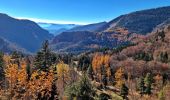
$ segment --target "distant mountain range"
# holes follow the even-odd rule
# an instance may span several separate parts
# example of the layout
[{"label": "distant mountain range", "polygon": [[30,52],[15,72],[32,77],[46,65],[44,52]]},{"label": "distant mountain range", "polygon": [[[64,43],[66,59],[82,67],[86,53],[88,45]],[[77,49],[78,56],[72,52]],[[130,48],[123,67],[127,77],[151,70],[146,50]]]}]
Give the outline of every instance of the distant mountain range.
[{"label": "distant mountain range", "polygon": [[106,22],[101,22],[97,23],[85,25],[78,26],[73,28],[69,30],[66,31],[68,32],[73,32],[80,31],[84,31],[97,32],[101,31],[103,27],[108,23]]},{"label": "distant mountain range", "polygon": [[61,24],[47,23],[39,23],[41,22],[37,23],[37,24],[48,31],[49,31],[49,33],[53,34],[55,36],[63,32],[71,29],[80,25],[72,24]]},{"label": "distant mountain range", "polygon": [[50,32],[49,33],[53,34],[54,36],[58,35],[63,32],[69,32],[84,31],[97,32],[101,30],[101,28],[105,26],[107,23],[108,22],[99,22],[101,23],[97,23],[85,25],[68,24],[61,24],[47,23],[36,23],[46,30]]},{"label": "distant mountain range", "polygon": [[51,41],[50,45],[52,49],[56,52],[69,52],[78,53],[82,52],[96,49],[101,48],[113,48],[122,45],[126,45],[130,43],[134,43],[138,42],[143,39],[143,38],[154,30],[159,29],[162,27],[165,27],[170,20],[170,8],[169,6],[167,7],[163,7],[146,10],[138,11],[123,15],[120,16],[114,19],[109,22],[103,22],[86,25],[64,24],[39,23],[36,23],[32,21],[28,20],[21,20],[13,18],[5,14],[0,14],[0,50],[2,51],[9,52],[15,50],[32,53],[34,53],[40,48],[43,41],[47,39]]}]

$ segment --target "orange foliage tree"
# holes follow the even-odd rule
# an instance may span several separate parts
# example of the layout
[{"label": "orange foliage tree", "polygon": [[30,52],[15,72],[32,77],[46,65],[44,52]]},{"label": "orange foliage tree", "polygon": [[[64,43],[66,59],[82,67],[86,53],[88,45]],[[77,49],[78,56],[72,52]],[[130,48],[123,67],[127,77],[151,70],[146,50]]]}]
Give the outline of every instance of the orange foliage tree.
[{"label": "orange foliage tree", "polygon": [[124,76],[124,69],[121,67],[116,71],[115,76],[116,86],[119,87],[123,86],[121,85],[125,83]]},{"label": "orange foliage tree", "polygon": [[54,75],[54,71],[52,70],[47,71],[49,72],[40,71],[36,71],[32,72],[32,74],[30,78],[30,80],[28,80],[27,75],[26,68],[27,64],[26,61],[22,60],[20,60],[20,66],[18,66],[18,64],[13,63],[8,55],[4,57],[5,61],[5,66],[6,64],[5,71],[6,82],[7,87],[6,94],[8,99],[22,99],[26,100],[35,99],[50,99],[52,96],[52,91],[54,91],[54,87],[52,87],[55,83],[55,79],[56,79]]},{"label": "orange foliage tree", "polygon": [[110,65],[110,55],[104,55],[96,53],[93,58],[92,63],[92,65],[94,73],[97,77],[97,80],[98,78],[101,82],[102,78],[102,71],[101,73],[102,70],[101,69],[103,65],[106,71],[106,74],[108,78],[110,77],[111,73],[109,63]]}]

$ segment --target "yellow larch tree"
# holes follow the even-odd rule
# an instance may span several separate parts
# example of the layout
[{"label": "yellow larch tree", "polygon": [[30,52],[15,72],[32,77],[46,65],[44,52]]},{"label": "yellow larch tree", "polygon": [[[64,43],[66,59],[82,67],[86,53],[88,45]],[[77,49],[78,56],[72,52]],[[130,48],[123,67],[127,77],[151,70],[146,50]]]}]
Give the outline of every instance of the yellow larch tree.
[{"label": "yellow larch tree", "polygon": [[125,83],[124,74],[124,69],[121,67],[116,71],[115,76],[116,86],[119,87],[123,86],[121,85]]},{"label": "yellow larch tree", "polygon": [[60,96],[63,96],[64,94],[64,92],[66,85],[70,84],[69,83],[71,78],[70,75],[69,71],[70,71],[69,65],[66,64],[62,61],[61,61],[56,65],[57,71],[57,76],[58,80],[57,81],[58,91],[60,94]]},{"label": "yellow larch tree", "polygon": [[[20,66],[17,65],[19,64],[16,64],[10,61],[10,57],[6,56],[5,57],[5,66],[6,64],[5,70],[5,74],[6,80],[8,84],[7,87],[8,85],[7,93],[10,98],[8,99],[22,99],[27,100],[41,98],[39,97],[46,98],[50,98],[50,92],[52,88],[52,84],[56,84],[54,82],[54,74],[53,70],[49,70],[48,72],[38,71],[33,71],[31,76],[30,80],[27,80],[27,76],[26,69],[27,64],[26,61],[22,60],[20,60]],[[41,94],[41,96],[39,95],[37,94]]]},{"label": "yellow larch tree", "polygon": [[110,55],[104,55],[97,53],[96,53],[93,58],[92,63],[92,67],[95,74],[98,80],[99,79],[101,82],[102,78],[101,72],[102,74],[101,70],[104,65],[104,69],[105,67],[107,77],[109,78],[111,74],[110,67],[109,62],[110,64]]}]

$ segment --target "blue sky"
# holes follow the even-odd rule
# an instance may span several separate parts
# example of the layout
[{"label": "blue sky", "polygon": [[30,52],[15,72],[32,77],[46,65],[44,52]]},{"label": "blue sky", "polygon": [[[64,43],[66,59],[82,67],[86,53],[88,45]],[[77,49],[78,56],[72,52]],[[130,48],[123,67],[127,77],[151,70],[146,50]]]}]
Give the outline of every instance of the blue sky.
[{"label": "blue sky", "polygon": [[132,12],[133,11],[141,10],[146,9],[159,7],[164,6],[170,6],[170,0],[0,0],[0,12],[3,13],[9,14],[11,16],[18,18],[30,19],[36,21],[45,22],[56,23],[60,23],[67,24],[65,23],[72,24],[86,24],[99,22],[112,20],[120,15]]}]

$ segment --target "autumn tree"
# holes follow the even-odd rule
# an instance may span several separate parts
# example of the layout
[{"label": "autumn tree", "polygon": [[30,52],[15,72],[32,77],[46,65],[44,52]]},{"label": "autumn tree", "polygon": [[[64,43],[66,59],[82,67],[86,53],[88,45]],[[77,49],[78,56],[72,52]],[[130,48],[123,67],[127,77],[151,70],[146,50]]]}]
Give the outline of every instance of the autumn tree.
[{"label": "autumn tree", "polygon": [[[55,91],[51,89],[54,89],[52,88],[54,80],[54,75],[52,70],[49,70],[49,72],[45,72],[43,71],[39,72],[37,71],[33,72],[30,80],[28,85],[29,87],[27,91],[27,93],[31,96],[32,96],[37,99],[40,100],[38,99],[43,100],[41,99],[45,100],[43,99],[48,100],[50,98],[54,98],[50,96],[55,96],[53,95],[55,94],[51,95],[52,91]],[[42,84],[43,83],[45,84]]]},{"label": "autumn tree", "polygon": [[58,64],[57,64],[56,68],[57,66],[57,73],[58,83],[62,85],[61,88],[62,86],[61,92],[64,92],[65,87],[68,83],[70,79],[70,78],[69,74],[70,76],[69,71],[69,66],[63,62],[62,61]]},{"label": "autumn tree", "polygon": [[[32,72],[30,76],[29,76],[30,70],[29,72],[27,68],[28,68],[27,61],[23,60],[25,59],[20,60],[20,68],[17,67],[19,66],[15,63],[11,62],[9,58],[7,57],[5,57],[5,66],[6,64],[5,71],[5,75],[8,85],[7,93],[10,94],[7,96],[11,97],[8,99],[21,99],[28,100],[35,99],[46,100],[50,98],[52,98],[49,100],[57,100],[54,98],[56,98],[59,96],[55,93],[58,89],[53,85],[56,85],[55,80],[54,74],[53,70],[50,69],[48,72],[40,71],[36,71],[36,70]],[[28,75],[30,78],[28,81]],[[52,99],[53,98],[55,99]]]},{"label": "autumn tree", "polygon": [[111,75],[110,64],[110,55],[103,55],[96,53],[98,54],[95,54],[92,61],[92,65],[94,73],[98,81],[99,80],[101,83],[102,79],[102,74],[103,74],[102,70],[104,67],[105,71],[105,75],[106,73],[105,78],[107,75],[107,79],[109,79]]},{"label": "autumn tree", "polygon": [[100,63],[99,58],[100,60],[99,54],[95,54],[92,61],[92,66],[95,76],[96,81],[98,77],[99,78],[98,74],[99,72],[97,71],[101,69],[99,69],[100,67]]},{"label": "autumn tree", "polygon": [[27,79],[26,76],[27,76],[26,73],[26,67],[24,62],[21,62],[21,66],[22,67],[18,68],[18,65],[13,63],[10,63],[6,65],[5,72],[6,80],[7,80],[9,84],[9,88],[10,98],[14,98],[13,97],[17,98],[21,96],[22,94],[23,96],[23,91],[24,87],[22,86],[26,86],[26,82],[27,84],[26,79]]},{"label": "autumn tree", "polygon": [[116,86],[121,87],[123,83],[124,84],[125,83],[124,78],[124,69],[121,67],[116,71],[115,76]]}]

